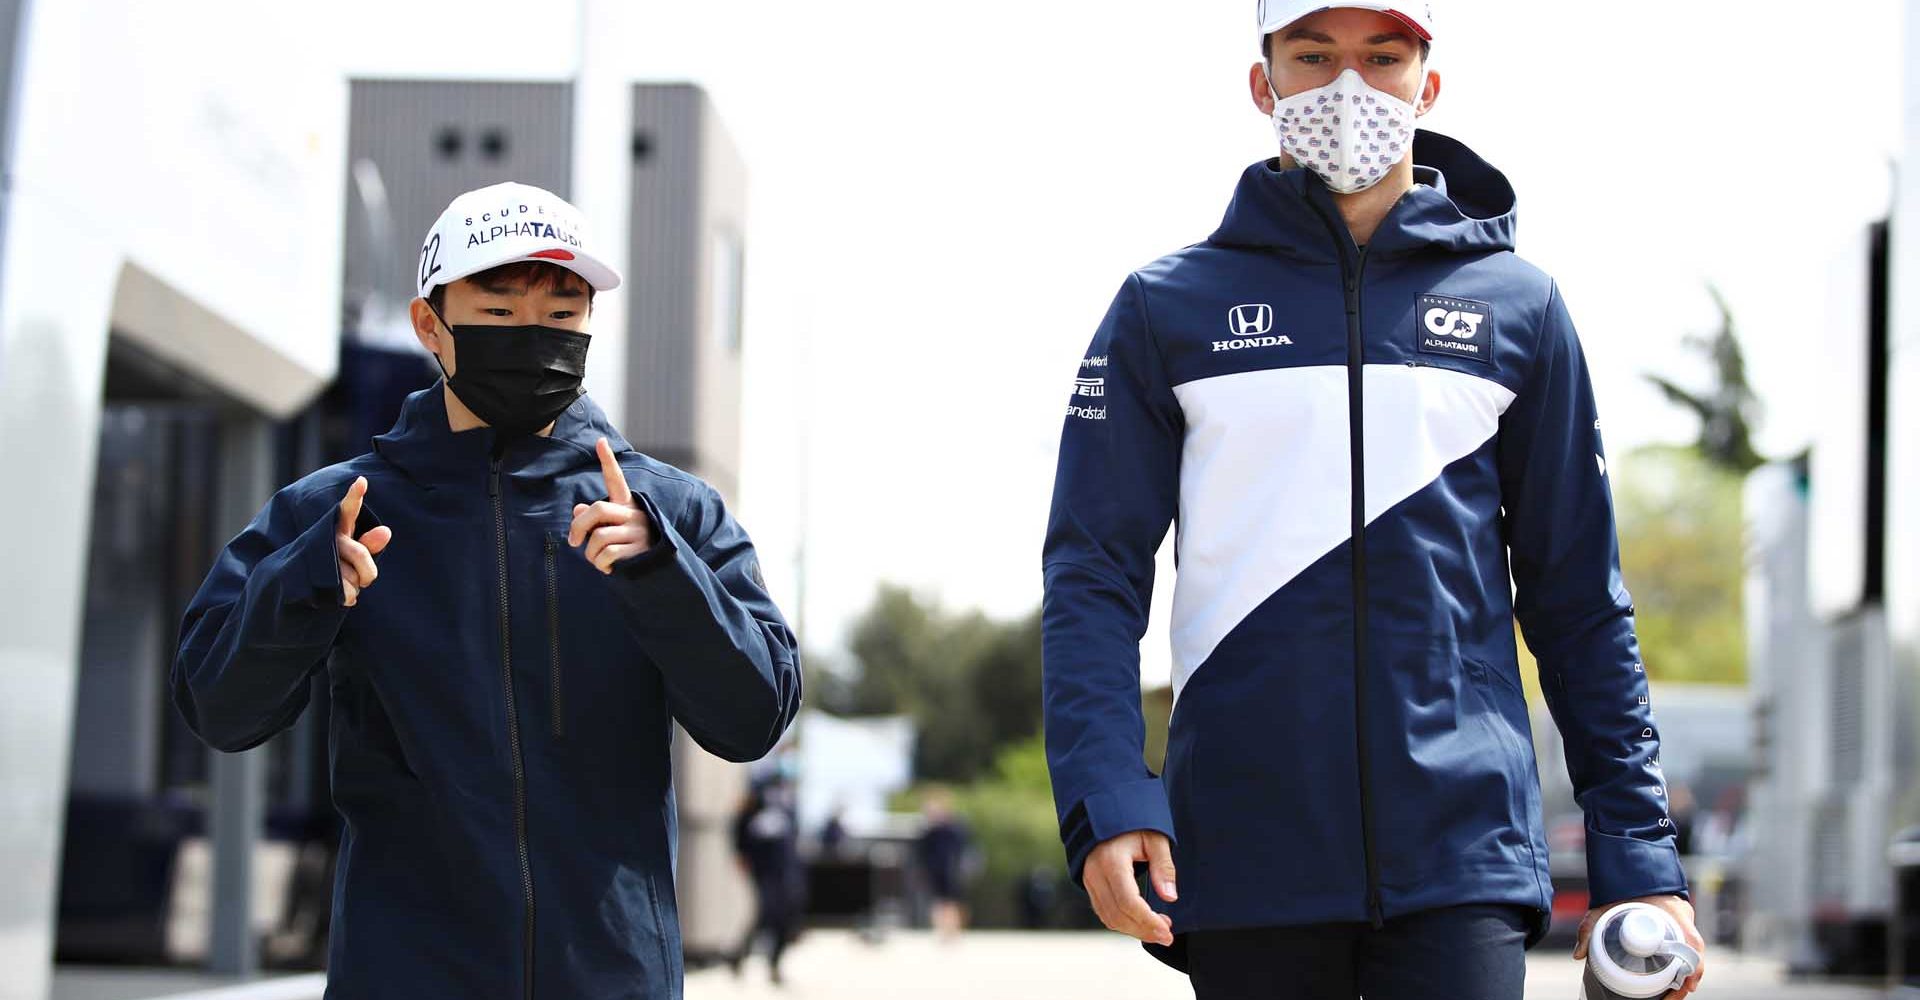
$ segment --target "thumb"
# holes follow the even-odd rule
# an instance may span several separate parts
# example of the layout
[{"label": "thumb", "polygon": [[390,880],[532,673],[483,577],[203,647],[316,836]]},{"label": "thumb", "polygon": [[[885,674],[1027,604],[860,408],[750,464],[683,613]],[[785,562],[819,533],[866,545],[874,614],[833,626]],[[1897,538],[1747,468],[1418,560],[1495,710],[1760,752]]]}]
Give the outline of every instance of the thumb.
[{"label": "thumb", "polygon": [[355,478],[339,506],[339,518],[338,527],[339,533],[350,536],[360,514],[363,499],[368,489],[368,484],[365,476]]},{"label": "thumb", "polygon": [[1572,957],[1575,961],[1581,961],[1586,958],[1588,941],[1596,920],[1595,911],[1589,911],[1578,928],[1576,945]]},{"label": "thumb", "polygon": [[1171,852],[1171,842],[1165,835],[1157,832],[1143,833],[1146,843],[1151,883],[1162,899],[1172,902],[1178,899],[1175,868]]},{"label": "thumb", "polygon": [[380,554],[392,539],[392,528],[382,525],[371,529],[362,536],[359,540],[372,556]]}]

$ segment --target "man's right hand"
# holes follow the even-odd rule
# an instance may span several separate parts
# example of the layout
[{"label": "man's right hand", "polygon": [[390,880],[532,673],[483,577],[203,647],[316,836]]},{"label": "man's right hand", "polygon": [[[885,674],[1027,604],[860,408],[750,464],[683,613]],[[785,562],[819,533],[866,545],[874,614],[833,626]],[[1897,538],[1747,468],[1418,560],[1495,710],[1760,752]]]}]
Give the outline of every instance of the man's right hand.
[{"label": "man's right hand", "polygon": [[383,551],[392,538],[392,530],[383,525],[371,529],[357,539],[352,535],[368,488],[367,479],[363,475],[355,480],[340,503],[335,542],[345,606],[354,606],[361,591],[373,583],[379,574],[373,557]]},{"label": "man's right hand", "polygon": [[1163,900],[1171,902],[1177,899],[1176,880],[1169,837],[1156,831],[1132,831],[1099,843],[1089,854],[1083,867],[1082,880],[1096,913],[1108,928],[1147,942],[1170,946],[1173,942],[1171,918],[1152,910],[1140,893],[1135,873],[1135,863],[1146,862],[1149,867],[1149,880]]}]

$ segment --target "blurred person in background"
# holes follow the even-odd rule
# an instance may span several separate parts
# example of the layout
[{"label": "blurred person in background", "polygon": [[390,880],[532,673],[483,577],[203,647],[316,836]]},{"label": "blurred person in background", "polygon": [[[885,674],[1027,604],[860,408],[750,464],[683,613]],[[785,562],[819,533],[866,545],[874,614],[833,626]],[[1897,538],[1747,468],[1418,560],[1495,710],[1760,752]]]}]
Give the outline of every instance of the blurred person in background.
[{"label": "blurred person in background", "polygon": [[782,984],[781,960],[787,948],[798,938],[806,903],[806,870],[799,853],[799,822],[790,775],[783,771],[755,783],[734,818],[733,837],[736,859],[755,887],[756,918],[728,962],[737,977],[759,938],[769,938],[769,966],[772,983]]},{"label": "blurred person in background", "polygon": [[1049,866],[1033,866],[1020,882],[1018,892],[1018,906],[1021,917],[1021,927],[1029,929],[1044,929],[1052,926],[1054,909],[1058,898],[1058,868]]},{"label": "blurred person in background", "polygon": [[843,804],[837,802],[819,832],[818,839],[821,856],[828,858],[838,858],[847,845],[847,831],[844,818],[846,809]]},{"label": "blurred person in background", "polygon": [[[1261,58],[1247,74],[1252,102],[1271,120],[1283,155],[1248,167],[1215,234],[1128,277],[1081,364],[1066,416],[1044,561],[1045,734],[1068,865],[1103,921],[1189,974],[1197,997],[1521,1000],[1527,948],[1546,933],[1552,890],[1513,625],[1516,614],[1538,665],[1584,812],[1592,902],[1574,957],[1602,909],[1636,898],[1666,909],[1700,949],[1666,802],[1630,599],[1622,583],[1598,417],[1579,341],[1554,281],[1514,255],[1515,194],[1505,177],[1461,143],[1414,127],[1440,97],[1441,79],[1427,64],[1435,26],[1429,3],[1266,0],[1258,4]],[[1177,576],[1172,616],[1175,697],[1163,780],[1145,767],[1137,646],[1146,628],[1158,547],[1177,514]]]},{"label": "blurred person in background", "polygon": [[970,831],[962,818],[955,814],[951,792],[943,787],[933,787],[925,796],[922,807],[924,826],[917,844],[917,860],[932,899],[932,920],[937,936],[946,941],[956,940],[966,926],[965,896],[972,854],[972,840]]},{"label": "blurred person in background", "polygon": [[1669,788],[1668,801],[1676,850],[1684,857],[1696,852],[1695,837],[1697,810],[1697,804],[1691,787],[1684,782],[1677,782]]},{"label": "blurred person in background", "polygon": [[676,720],[707,750],[734,761],[756,760],[774,746],[793,718],[802,695],[796,641],[765,591],[752,543],[706,483],[633,450],[582,388],[593,298],[621,281],[596,255],[576,209],[548,191],[508,182],[457,197],[430,229],[420,255],[411,323],[446,378],[409,398],[397,423],[367,454],[287,485],[225,549],[186,612],[171,676],[175,703],[196,734],[224,752],[253,748],[295,722],[322,667],[331,690],[332,795],[345,821],[334,901],[327,990],[330,998],[680,997],[683,975],[672,866],[670,726]]}]

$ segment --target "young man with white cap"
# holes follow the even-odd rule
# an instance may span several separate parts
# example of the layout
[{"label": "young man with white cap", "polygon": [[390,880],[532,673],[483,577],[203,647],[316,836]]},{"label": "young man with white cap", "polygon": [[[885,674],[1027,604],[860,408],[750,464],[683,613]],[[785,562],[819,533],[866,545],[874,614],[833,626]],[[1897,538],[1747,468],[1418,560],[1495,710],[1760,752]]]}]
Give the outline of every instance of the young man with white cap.
[{"label": "young man with white cap", "polygon": [[[1629,595],[1622,584],[1597,413],[1579,342],[1554,281],[1513,254],[1514,193],[1503,176],[1457,141],[1413,127],[1440,96],[1440,77],[1425,65],[1435,26],[1429,4],[1266,0],[1258,6],[1262,59],[1249,73],[1252,101],[1272,120],[1283,156],[1247,168],[1220,227],[1208,240],[1135,271],[1120,291],[1083,362],[1067,412],[1044,560],[1045,713],[1050,767],[1069,862],[1103,921],[1190,973],[1197,997],[1520,999],[1527,948],[1544,933],[1552,896],[1534,756],[1513,631],[1516,616],[1535,657],[1583,810],[1591,905],[1576,957],[1598,912],[1633,898],[1665,908],[1700,948],[1674,843]],[[1176,519],[1178,568],[1171,623],[1176,696],[1163,775],[1145,768],[1138,663],[1159,544]]]},{"label": "young man with white cap", "polygon": [[235,752],[261,744],[300,715],[316,670],[330,683],[332,792],[345,821],[331,927],[328,996],[348,998],[680,997],[682,977],[672,866],[675,838],[669,751],[674,720],[716,755],[740,762],[764,756],[787,728],[801,700],[797,642],[766,593],[751,542],[706,483],[632,450],[582,388],[593,294],[618,287],[620,276],[597,259],[575,208],[540,188],[504,183],[457,197],[430,230],[420,256],[412,323],[447,378],[409,398],[393,431],[374,439],[372,453],[319,471],[283,489],[222,554],[186,613],[172,677],[175,701],[193,730],[218,749]]}]

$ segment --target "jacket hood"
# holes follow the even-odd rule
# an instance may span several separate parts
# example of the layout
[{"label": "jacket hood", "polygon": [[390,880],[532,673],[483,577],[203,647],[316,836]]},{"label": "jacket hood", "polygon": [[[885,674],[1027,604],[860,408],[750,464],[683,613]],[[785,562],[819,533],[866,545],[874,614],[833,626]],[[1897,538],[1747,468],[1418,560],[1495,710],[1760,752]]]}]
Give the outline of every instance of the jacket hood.
[{"label": "jacket hood", "polygon": [[[1416,185],[1395,204],[1370,242],[1370,253],[1406,252],[1426,248],[1466,253],[1512,250],[1515,245],[1515,192],[1505,176],[1461,142],[1433,131],[1417,130],[1413,150]],[[1250,166],[1243,173],[1222,224],[1207,241],[1214,244],[1269,249],[1307,261],[1338,261],[1340,252],[1334,234],[1346,235],[1331,194],[1317,174],[1301,167],[1282,169],[1276,157]]]},{"label": "jacket hood", "polygon": [[586,467],[598,468],[595,439],[605,436],[617,454],[634,450],[590,397],[584,393],[557,417],[549,437],[525,436],[502,440],[490,426],[455,433],[449,427],[443,380],[409,395],[392,430],[373,439],[373,451],[427,488],[452,482],[483,481],[498,447],[503,471],[516,478],[549,478]]}]

